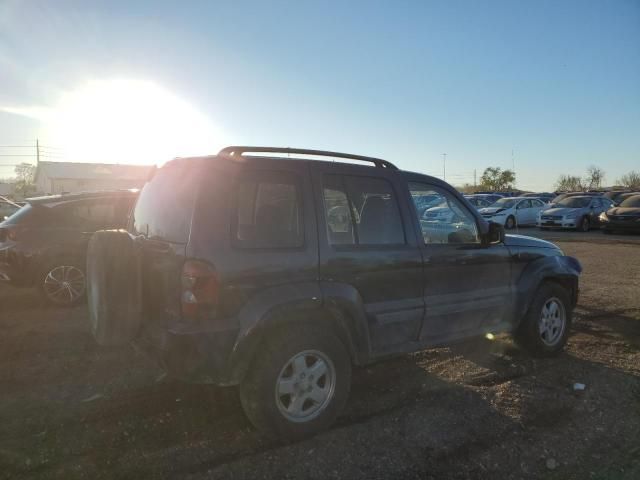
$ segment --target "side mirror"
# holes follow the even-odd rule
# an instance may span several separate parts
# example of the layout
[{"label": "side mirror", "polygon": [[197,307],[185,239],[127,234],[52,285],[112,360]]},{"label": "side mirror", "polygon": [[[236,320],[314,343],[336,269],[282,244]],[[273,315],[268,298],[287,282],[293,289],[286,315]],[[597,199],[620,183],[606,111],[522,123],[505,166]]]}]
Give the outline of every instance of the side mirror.
[{"label": "side mirror", "polygon": [[492,221],[489,221],[489,228],[483,239],[483,245],[487,247],[492,244],[496,244],[504,242],[505,238],[505,231],[503,225]]}]

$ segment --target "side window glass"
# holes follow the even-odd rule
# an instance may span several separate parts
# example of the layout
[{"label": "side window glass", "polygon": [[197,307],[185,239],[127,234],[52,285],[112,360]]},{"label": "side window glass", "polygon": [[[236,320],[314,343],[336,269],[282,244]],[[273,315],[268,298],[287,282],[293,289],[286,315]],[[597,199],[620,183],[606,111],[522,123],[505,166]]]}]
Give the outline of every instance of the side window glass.
[{"label": "side window glass", "polygon": [[346,187],[340,176],[334,175],[326,175],[324,179],[323,192],[323,197],[328,239],[330,244],[335,245],[351,245],[355,244],[354,227],[352,214],[346,191]]},{"label": "side window glass", "polygon": [[369,177],[346,176],[345,180],[347,188],[347,192],[354,216],[358,245],[396,245],[405,243],[404,231],[396,196],[390,183],[385,179]]},{"label": "side window glass", "polygon": [[289,248],[302,246],[304,241],[301,202],[301,193],[298,182],[292,175],[276,173],[270,173],[264,176],[253,176],[241,178],[237,190],[237,207],[235,236],[238,246],[246,248]]},{"label": "side window glass", "polygon": [[[417,211],[423,238],[425,244],[465,244],[480,243],[476,221],[472,214],[466,210],[452,194],[437,187],[419,183],[412,183],[408,185]],[[435,196],[434,206],[425,209],[420,215],[419,198]]]},{"label": "side window glass", "polygon": [[390,183],[381,178],[349,176],[325,175],[323,181],[323,198],[328,240],[331,245],[392,245],[405,244],[404,231],[396,196]]}]

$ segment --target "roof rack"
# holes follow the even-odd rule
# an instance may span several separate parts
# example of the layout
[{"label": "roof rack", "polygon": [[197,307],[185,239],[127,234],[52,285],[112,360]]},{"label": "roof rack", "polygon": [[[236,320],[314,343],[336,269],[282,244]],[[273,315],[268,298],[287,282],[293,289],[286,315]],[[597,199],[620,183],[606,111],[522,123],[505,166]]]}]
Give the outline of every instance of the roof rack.
[{"label": "roof rack", "polygon": [[318,150],[293,148],[267,147],[232,146],[221,149],[218,155],[237,156],[241,156],[246,153],[268,153],[291,154],[299,154],[321,156],[339,158],[369,162],[373,163],[377,168],[385,168],[395,170],[399,170],[393,163],[379,158],[350,154],[337,152]]}]

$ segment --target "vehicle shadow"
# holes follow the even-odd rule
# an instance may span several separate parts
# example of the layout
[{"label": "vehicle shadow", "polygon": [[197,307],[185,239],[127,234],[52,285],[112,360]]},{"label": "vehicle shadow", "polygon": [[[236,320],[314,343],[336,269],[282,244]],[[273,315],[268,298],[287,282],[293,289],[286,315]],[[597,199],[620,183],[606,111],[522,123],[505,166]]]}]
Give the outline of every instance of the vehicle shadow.
[{"label": "vehicle shadow", "polygon": [[612,340],[620,337],[636,348],[640,348],[640,308],[624,308],[612,310],[581,305],[577,313],[576,320],[573,325],[574,330],[595,336]]}]

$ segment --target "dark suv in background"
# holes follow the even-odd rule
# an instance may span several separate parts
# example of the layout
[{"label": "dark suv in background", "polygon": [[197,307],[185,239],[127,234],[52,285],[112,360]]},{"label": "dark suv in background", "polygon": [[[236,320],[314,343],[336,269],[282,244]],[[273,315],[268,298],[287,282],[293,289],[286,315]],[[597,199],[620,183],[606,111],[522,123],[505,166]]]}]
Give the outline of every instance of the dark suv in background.
[{"label": "dark suv in background", "polygon": [[84,299],[85,285],[86,248],[91,236],[95,231],[107,228],[121,228],[126,226],[129,213],[137,196],[137,191],[124,190],[47,196],[28,199],[26,205],[0,224],[0,280],[7,281],[16,286],[36,286],[50,303],[62,306],[72,305]]},{"label": "dark suv in background", "polygon": [[[150,353],[171,374],[196,382],[239,386],[240,399],[249,419],[263,431],[285,438],[300,438],[328,427],[343,408],[349,394],[352,365],[364,365],[388,356],[446,344],[489,333],[512,332],[519,343],[538,355],[555,354],[565,346],[578,293],[579,263],[551,243],[534,238],[505,234],[501,226],[486,221],[453,187],[434,177],[401,171],[388,161],[355,155],[309,150],[256,147],[228,147],[215,156],[173,160],[158,170],[141,191],[127,231],[101,231],[92,236],[87,259],[88,293],[91,328],[98,342],[106,346],[134,342]],[[432,222],[419,215],[426,198],[454,211],[447,221]],[[348,163],[322,160],[317,157],[352,161]],[[370,165],[353,165],[358,160]]]}]

